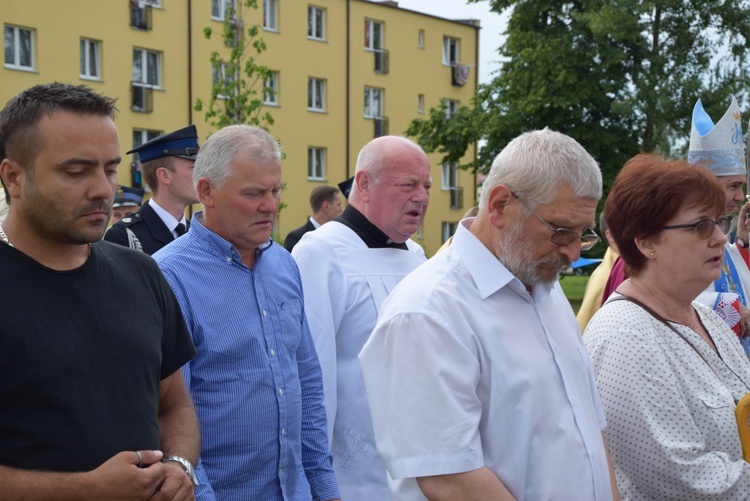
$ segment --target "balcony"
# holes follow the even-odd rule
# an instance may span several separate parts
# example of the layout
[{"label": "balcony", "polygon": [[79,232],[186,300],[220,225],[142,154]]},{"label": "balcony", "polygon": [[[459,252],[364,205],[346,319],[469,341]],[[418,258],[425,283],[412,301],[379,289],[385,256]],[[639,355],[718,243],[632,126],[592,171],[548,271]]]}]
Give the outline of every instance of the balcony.
[{"label": "balcony", "polygon": [[389,51],[384,49],[375,49],[374,54],[374,69],[375,73],[384,74],[389,74]]},{"label": "balcony", "polygon": [[383,136],[388,135],[389,131],[389,121],[388,117],[380,116],[373,117],[374,129],[374,138]]},{"label": "balcony", "polygon": [[131,82],[131,110],[135,112],[144,113],[151,113],[153,110],[153,86],[149,84],[140,82]]},{"label": "balcony", "polygon": [[130,5],[130,27],[141,30],[148,31],[152,29],[152,7],[149,5],[141,5],[137,0],[131,0]]},{"label": "balcony", "polygon": [[463,209],[463,187],[456,187],[450,187],[450,209]]}]

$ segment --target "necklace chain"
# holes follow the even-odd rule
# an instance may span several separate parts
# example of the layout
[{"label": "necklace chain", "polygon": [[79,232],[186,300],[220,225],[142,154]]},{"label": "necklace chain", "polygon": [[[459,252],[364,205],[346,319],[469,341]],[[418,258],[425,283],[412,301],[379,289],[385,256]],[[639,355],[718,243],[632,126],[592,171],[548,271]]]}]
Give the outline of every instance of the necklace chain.
[{"label": "necklace chain", "polygon": [[[0,224],[0,239],[6,244],[11,247],[15,247],[14,246],[10,241],[7,235],[2,227],[2,224]],[[88,249],[88,255],[90,255],[92,250],[92,243],[87,243]]]}]

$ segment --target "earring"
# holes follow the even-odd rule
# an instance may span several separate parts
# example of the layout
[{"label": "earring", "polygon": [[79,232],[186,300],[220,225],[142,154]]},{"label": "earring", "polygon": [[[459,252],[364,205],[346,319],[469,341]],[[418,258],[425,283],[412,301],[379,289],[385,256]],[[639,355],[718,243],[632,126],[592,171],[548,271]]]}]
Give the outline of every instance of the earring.
[{"label": "earring", "polygon": [[656,252],[652,251],[650,253],[650,257],[654,257],[655,253]]}]

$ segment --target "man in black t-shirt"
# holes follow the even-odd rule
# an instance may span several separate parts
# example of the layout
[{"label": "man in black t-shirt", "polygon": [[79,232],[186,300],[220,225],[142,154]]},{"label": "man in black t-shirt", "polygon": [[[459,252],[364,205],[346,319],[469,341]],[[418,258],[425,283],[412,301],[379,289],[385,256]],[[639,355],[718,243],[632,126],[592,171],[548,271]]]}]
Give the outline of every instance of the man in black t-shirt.
[{"label": "man in black t-shirt", "polygon": [[[0,226],[0,280],[7,288],[0,305],[0,481],[3,499],[193,499],[199,447],[197,420],[179,368],[196,354],[174,295],[153,261],[143,254],[100,241],[110,218],[120,156],[113,100],[99,95],[86,87],[55,83],[32,87],[9,101],[0,113],[0,173],[10,210]],[[127,315],[109,307],[115,293],[135,298],[138,315]]]}]

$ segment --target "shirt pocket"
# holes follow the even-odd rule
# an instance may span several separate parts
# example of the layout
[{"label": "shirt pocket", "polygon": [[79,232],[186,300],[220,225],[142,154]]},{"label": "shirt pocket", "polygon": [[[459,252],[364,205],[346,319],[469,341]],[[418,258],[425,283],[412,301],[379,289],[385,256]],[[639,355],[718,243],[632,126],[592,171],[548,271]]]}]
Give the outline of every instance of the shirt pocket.
[{"label": "shirt pocket", "polygon": [[302,309],[300,300],[296,299],[288,299],[284,301],[277,301],[276,303],[279,321],[280,334],[284,344],[291,352],[296,352],[300,344],[302,333]]}]

